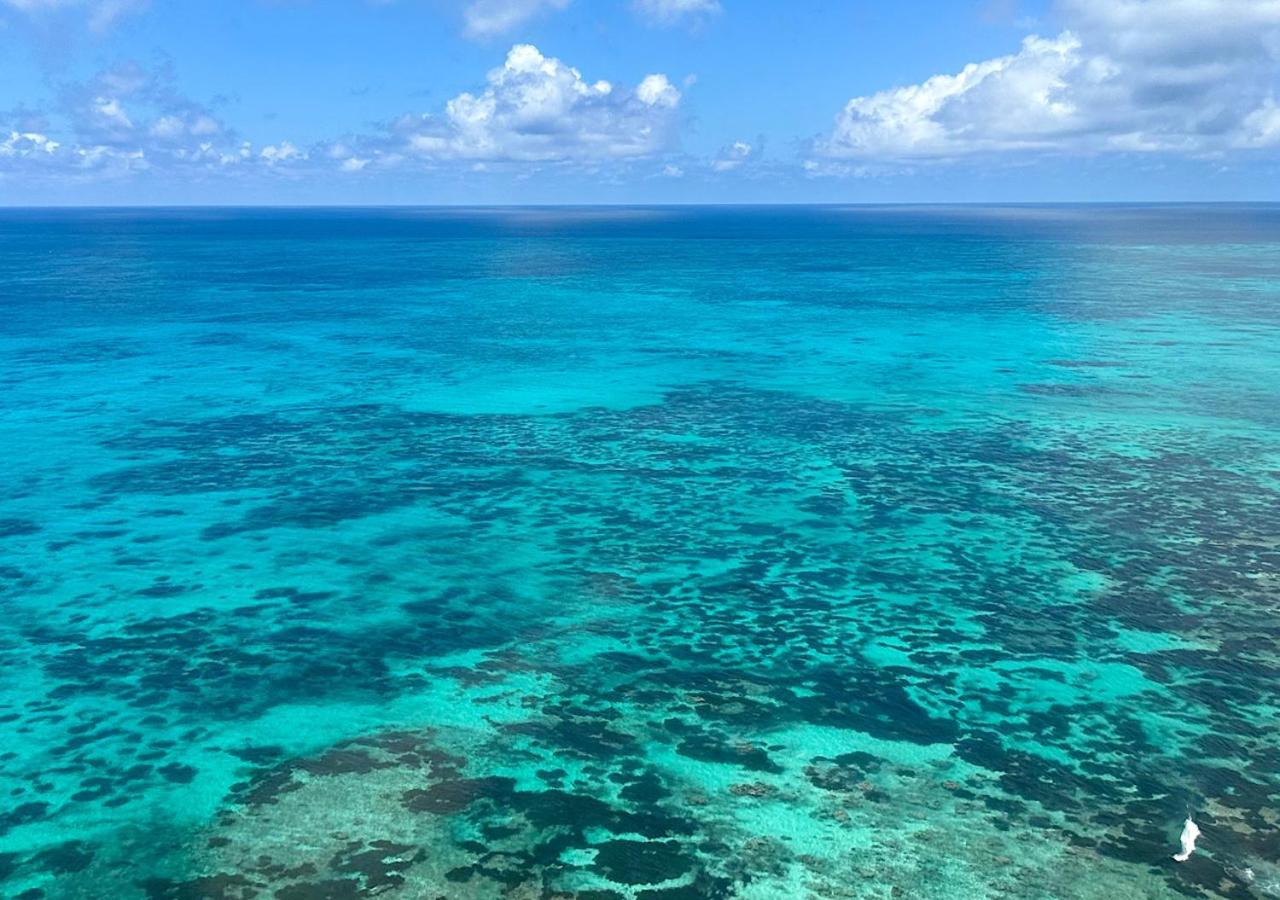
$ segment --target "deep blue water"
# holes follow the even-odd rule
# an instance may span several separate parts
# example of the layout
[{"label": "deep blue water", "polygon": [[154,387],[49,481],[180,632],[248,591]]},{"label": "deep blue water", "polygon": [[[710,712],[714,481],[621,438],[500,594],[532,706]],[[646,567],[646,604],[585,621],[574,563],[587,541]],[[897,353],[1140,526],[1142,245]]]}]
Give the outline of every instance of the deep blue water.
[{"label": "deep blue water", "polygon": [[[1280,897],[1280,205],[1143,207],[665,208],[424,210],[0,210],[0,897],[173,900],[480,897],[681,900],[687,898]],[[1183,865],[1170,860],[1188,812],[1204,830],[1199,852]]]}]

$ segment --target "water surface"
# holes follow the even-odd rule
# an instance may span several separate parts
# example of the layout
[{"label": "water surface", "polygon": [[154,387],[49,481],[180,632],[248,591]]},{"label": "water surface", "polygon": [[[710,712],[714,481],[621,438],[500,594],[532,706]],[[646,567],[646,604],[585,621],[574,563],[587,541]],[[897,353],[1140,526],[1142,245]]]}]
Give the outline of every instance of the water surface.
[{"label": "water surface", "polygon": [[[702,209],[0,211],[0,785],[0,896],[204,900],[355,898],[1126,898],[1280,896],[1280,206]],[[1189,810],[1204,829],[1200,852],[1183,866],[1169,860]]]}]

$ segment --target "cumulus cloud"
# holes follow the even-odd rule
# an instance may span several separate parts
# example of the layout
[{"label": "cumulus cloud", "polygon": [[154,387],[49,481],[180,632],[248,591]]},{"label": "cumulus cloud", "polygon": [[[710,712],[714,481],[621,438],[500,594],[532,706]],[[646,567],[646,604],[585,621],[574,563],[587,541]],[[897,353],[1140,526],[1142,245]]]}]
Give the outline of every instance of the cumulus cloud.
[{"label": "cumulus cloud", "polygon": [[636,90],[636,97],[644,104],[650,107],[675,108],[681,99],[680,93],[663,74],[649,74],[641,81]]},{"label": "cumulus cloud", "polygon": [[511,48],[503,64],[488,74],[485,88],[477,93],[464,92],[449,100],[441,114],[404,116],[389,125],[384,135],[351,142],[362,157],[484,161],[597,161],[644,156],[659,152],[672,144],[681,94],[663,74],[647,75],[633,91],[604,80],[589,82],[576,69],[543,54],[533,45],[519,44]]},{"label": "cumulus cloud", "polygon": [[646,20],[661,25],[670,25],[689,20],[695,20],[721,12],[719,0],[635,0],[634,7]]},{"label": "cumulus cloud", "polygon": [[475,38],[487,38],[509,32],[544,12],[564,10],[571,0],[473,0],[464,10],[465,29],[467,36]]},{"label": "cumulus cloud", "polygon": [[967,65],[961,71],[851,99],[837,117],[832,132],[814,144],[817,157],[859,160],[907,160],[949,159],[985,153],[1028,151],[1089,152],[1164,152],[1198,156],[1280,145],[1280,126],[1275,99],[1280,71],[1280,0],[1063,0],[1057,8],[1069,27],[1055,37],[1028,36],[1016,53]]}]

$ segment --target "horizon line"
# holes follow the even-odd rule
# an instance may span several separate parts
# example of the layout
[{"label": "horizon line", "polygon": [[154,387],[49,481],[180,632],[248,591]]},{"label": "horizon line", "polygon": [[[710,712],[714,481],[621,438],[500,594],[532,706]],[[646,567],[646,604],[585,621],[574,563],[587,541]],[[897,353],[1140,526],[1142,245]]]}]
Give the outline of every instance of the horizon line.
[{"label": "horizon line", "polygon": [[1247,200],[1090,200],[1074,201],[1050,200],[930,201],[727,202],[583,203],[570,202],[483,204],[446,203],[203,203],[79,204],[67,203],[45,204],[0,204],[0,211],[107,210],[393,210],[453,209],[458,210],[577,209],[694,209],[720,208],[763,209],[810,208],[979,207],[1133,207],[1280,206],[1280,199],[1251,199]]}]

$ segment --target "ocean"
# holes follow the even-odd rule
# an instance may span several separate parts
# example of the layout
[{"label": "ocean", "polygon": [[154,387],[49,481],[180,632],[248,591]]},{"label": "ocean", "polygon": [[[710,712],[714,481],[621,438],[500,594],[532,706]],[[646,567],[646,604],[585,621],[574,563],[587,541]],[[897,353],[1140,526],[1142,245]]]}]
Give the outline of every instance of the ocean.
[{"label": "ocean", "polygon": [[[868,898],[1280,897],[1280,205],[976,207],[0,210],[0,897],[173,900]],[[1204,832],[1190,861],[1171,860],[1188,814]]]}]

